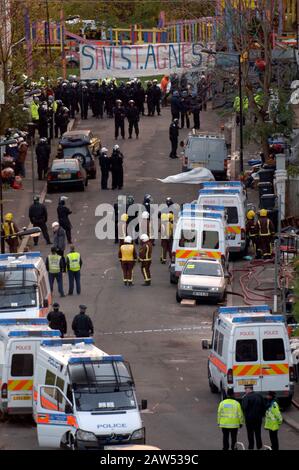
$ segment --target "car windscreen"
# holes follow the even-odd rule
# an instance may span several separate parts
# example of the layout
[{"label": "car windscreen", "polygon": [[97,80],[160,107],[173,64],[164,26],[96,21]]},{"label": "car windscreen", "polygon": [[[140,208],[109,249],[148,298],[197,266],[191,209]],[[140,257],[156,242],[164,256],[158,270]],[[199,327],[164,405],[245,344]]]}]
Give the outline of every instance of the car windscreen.
[{"label": "car windscreen", "polygon": [[86,146],[81,146],[79,147],[63,148],[63,156],[66,158],[71,158],[75,155],[82,155],[85,157],[89,155],[88,147]]},{"label": "car windscreen", "polygon": [[77,171],[78,169],[78,163],[77,161],[63,162],[63,161],[61,162],[53,163],[51,169],[51,171],[65,171],[63,170]]},{"label": "car windscreen", "polygon": [[222,268],[221,268],[220,264],[216,263],[206,262],[195,262],[189,261],[186,265],[183,271],[184,276],[185,275],[195,275],[210,276],[221,277],[223,274]]}]

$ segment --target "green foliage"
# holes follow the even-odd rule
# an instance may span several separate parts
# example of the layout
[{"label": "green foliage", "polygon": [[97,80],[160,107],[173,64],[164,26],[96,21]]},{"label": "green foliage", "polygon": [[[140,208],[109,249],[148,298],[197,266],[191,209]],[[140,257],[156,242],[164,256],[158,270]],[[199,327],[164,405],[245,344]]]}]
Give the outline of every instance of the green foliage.
[{"label": "green foliage", "polygon": [[18,94],[8,94],[7,99],[5,106],[1,107],[0,118],[0,134],[3,134],[4,130],[9,127],[24,129],[29,121],[29,115],[28,110],[23,111],[23,99],[22,95]]},{"label": "green foliage", "polygon": [[[293,264],[295,272],[295,282],[294,295],[296,300],[293,308],[293,313],[298,324],[299,322],[299,257],[298,257],[294,260]],[[299,335],[299,330],[298,332],[298,337]]]}]

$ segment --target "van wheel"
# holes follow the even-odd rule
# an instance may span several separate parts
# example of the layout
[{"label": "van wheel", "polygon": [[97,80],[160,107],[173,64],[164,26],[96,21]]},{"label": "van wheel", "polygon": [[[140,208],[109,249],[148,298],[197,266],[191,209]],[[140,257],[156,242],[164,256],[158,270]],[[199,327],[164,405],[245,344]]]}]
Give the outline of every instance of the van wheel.
[{"label": "van wheel", "polygon": [[208,380],[211,393],[219,393],[218,387],[213,383],[210,372],[209,367],[208,368]]},{"label": "van wheel", "polygon": [[178,294],[178,292],[176,292],[176,300],[179,304],[182,300],[182,299]]},{"label": "van wheel", "polygon": [[178,279],[174,274],[170,274],[170,283],[172,284],[176,284],[178,283]]},{"label": "van wheel", "polygon": [[73,435],[70,432],[68,435],[68,449],[73,451],[78,449],[77,448]]}]

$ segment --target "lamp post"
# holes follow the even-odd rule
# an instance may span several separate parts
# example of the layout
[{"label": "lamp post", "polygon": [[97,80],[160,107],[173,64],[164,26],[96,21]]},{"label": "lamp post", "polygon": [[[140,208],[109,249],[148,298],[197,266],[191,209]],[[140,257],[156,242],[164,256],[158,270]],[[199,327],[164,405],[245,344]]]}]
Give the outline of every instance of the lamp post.
[{"label": "lamp post", "polygon": [[243,173],[244,169],[244,165],[243,152],[244,149],[243,144],[243,104],[242,81],[242,73],[241,60],[242,54],[237,52],[218,52],[213,50],[207,49],[202,49],[201,52],[207,53],[213,55],[222,55],[237,56],[238,58],[238,68],[239,90],[239,96],[240,108],[239,112],[240,116],[240,123],[239,127],[240,131],[240,143],[239,147],[240,159],[240,173]]}]

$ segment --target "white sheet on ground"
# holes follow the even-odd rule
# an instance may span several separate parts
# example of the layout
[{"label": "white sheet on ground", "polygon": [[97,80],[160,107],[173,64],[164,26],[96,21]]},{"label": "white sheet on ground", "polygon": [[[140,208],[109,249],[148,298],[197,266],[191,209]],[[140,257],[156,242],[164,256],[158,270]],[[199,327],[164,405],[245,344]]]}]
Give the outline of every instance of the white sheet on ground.
[{"label": "white sheet on ground", "polygon": [[197,184],[206,181],[214,181],[215,179],[211,171],[206,168],[195,168],[193,170],[169,176],[163,179],[159,179],[157,180],[163,183],[178,183],[193,184]]}]

